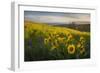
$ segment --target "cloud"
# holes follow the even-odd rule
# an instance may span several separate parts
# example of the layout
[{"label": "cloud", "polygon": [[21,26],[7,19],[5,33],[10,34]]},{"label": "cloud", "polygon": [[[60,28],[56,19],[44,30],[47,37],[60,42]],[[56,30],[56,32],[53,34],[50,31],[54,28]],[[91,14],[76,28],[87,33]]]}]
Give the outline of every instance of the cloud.
[{"label": "cloud", "polygon": [[26,12],[24,16],[25,20],[29,20],[37,22],[50,23],[67,23],[80,21],[85,22],[90,22],[90,15],[88,14],[82,14],[78,13],[80,14],[76,13],[78,14],[74,13],[55,13],[41,12],[34,12],[36,13],[33,12],[29,13],[31,12],[27,12],[27,14]]}]

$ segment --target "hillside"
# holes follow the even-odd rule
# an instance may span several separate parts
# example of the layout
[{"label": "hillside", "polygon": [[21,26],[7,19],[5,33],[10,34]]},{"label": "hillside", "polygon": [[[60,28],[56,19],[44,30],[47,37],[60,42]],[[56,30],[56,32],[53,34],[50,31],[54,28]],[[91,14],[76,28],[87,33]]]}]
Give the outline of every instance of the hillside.
[{"label": "hillside", "polygon": [[24,33],[25,41],[24,39],[25,47],[24,45],[25,49],[25,61],[31,61],[46,60],[50,60],[67,59],[74,59],[85,58],[89,58],[90,56],[90,32],[83,32],[76,30],[64,27],[48,25],[48,24],[33,22],[29,21],[25,21],[24,24]]}]

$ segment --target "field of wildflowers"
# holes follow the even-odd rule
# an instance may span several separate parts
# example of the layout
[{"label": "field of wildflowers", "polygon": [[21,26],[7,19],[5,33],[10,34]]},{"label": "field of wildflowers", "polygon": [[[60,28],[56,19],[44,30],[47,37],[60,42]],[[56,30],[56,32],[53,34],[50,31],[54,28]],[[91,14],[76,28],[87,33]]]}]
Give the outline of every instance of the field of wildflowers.
[{"label": "field of wildflowers", "polygon": [[24,60],[27,61],[34,61],[51,60],[58,60],[75,59],[83,59],[90,58],[90,32],[83,32],[76,30],[64,27],[50,25],[42,23],[38,23],[29,21],[24,21]]}]

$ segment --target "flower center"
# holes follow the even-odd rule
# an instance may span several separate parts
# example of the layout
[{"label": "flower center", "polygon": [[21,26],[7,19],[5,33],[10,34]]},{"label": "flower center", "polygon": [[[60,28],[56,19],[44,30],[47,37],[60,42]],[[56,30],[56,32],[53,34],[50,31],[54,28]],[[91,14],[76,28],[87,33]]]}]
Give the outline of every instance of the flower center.
[{"label": "flower center", "polygon": [[72,48],[71,46],[70,51],[73,51],[73,47]]}]

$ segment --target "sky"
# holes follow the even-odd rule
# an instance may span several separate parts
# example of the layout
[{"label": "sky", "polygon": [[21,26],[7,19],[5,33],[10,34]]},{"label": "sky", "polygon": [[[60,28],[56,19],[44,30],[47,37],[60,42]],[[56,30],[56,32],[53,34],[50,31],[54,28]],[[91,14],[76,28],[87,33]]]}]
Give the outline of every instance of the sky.
[{"label": "sky", "polygon": [[38,11],[24,11],[24,20],[28,20],[36,22],[47,23],[54,23],[58,24],[56,23],[61,24],[65,24],[74,22],[78,23],[78,22],[83,23],[87,22],[86,23],[88,22],[89,24],[90,20],[90,14],[82,13],[69,13],[55,12],[44,12],[40,11],[42,12]]}]

